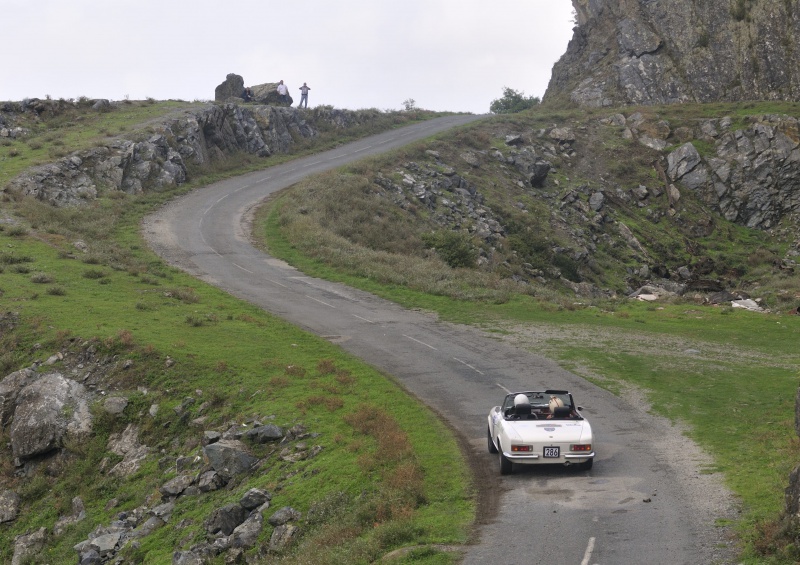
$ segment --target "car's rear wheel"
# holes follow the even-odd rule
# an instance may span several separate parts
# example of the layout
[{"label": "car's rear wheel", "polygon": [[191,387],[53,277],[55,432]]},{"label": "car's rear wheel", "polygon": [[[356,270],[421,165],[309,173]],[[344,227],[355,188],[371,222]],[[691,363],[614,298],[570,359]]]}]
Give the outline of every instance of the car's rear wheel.
[{"label": "car's rear wheel", "polygon": [[593,465],[593,461],[594,459],[588,459],[588,460],[582,464],[582,469],[587,471],[592,469]]},{"label": "car's rear wheel", "polygon": [[496,454],[498,451],[492,439],[491,435],[491,431],[487,425],[487,446],[489,453],[494,454]]},{"label": "car's rear wheel", "polygon": [[504,456],[498,438],[498,449],[499,459],[500,475],[508,475],[512,473],[512,462]]}]

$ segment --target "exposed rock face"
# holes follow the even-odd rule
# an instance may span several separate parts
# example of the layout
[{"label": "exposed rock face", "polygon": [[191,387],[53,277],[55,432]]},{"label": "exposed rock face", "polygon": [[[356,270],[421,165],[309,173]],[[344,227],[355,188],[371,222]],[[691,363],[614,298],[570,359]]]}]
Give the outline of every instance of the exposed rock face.
[{"label": "exposed rock face", "polygon": [[668,155],[667,174],[671,180],[699,193],[707,203],[717,210],[728,220],[750,227],[764,230],[776,227],[783,220],[800,212],[800,204],[797,197],[800,174],[800,121],[788,116],[767,115],[755,120],[749,127],[733,130],[730,119],[709,120],[701,125],[699,134],[702,138],[714,142],[715,155],[703,159],[693,144],[686,143]]},{"label": "exposed rock face", "polygon": [[234,152],[244,152],[262,157],[289,151],[298,138],[310,139],[318,135],[317,127],[322,124],[342,128],[368,121],[372,114],[368,111],[355,112],[322,107],[302,112],[292,108],[258,105],[244,107],[231,103],[189,110],[179,117],[169,118],[154,128],[156,132],[143,141],[117,140],[106,146],[77,152],[56,162],[31,168],[8,184],[7,190],[31,196],[57,206],[82,205],[96,198],[101,191],[114,190],[134,194],[150,190],[161,190],[181,185],[188,180],[187,165],[205,165]]},{"label": "exposed rock face", "polygon": [[800,12],[794,3],[778,0],[742,1],[723,3],[676,0],[669,2],[655,2],[648,0],[573,0],[578,24],[566,53],[556,65],[544,100],[558,99],[571,101],[583,106],[640,105],[719,101],[762,100],[800,100]]}]

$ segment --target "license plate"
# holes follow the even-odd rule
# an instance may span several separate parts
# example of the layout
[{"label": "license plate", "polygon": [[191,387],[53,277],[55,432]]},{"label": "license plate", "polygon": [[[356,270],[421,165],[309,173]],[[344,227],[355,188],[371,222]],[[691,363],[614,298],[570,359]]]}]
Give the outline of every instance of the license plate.
[{"label": "license plate", "polygon": [[560,447],[544,447],[543,456],[545,458],[559,458],[560,454]]}]

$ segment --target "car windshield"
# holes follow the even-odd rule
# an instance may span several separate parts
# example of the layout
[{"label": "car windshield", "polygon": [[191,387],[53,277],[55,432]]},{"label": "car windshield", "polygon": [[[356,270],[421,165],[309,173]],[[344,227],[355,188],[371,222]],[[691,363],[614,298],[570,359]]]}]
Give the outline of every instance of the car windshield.
[{"label": "car windshield", "polygon": [[513,393],[506,396],[502,408],[503,412],[505,413],[514,407],[514,398],[519,394],[525,394],[528,398],[533,409],[546,411],[549,410],[552,402],[556,405],[565,406],[574,409],[574,407],[571,395],[566,391],[555,391],[550,390],[546,391],[531,391],[520,393]]}]

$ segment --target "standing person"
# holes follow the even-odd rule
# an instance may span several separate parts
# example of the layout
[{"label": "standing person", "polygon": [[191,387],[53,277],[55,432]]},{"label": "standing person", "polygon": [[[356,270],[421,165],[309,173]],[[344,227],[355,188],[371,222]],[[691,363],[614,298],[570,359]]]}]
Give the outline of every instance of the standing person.
[{"label": "standing person", "polygon": [[299,88],[301,91],[301,98],[297,108],[303,107],[303,103],[307,109],[308,104],[308,92],[310,89],[304,81],[303,85]]},{"label": "standing person", "polygon": [[288,88],[281,79],[276,89],[278,93],[280,102],[285,104],[288,103]]}]

